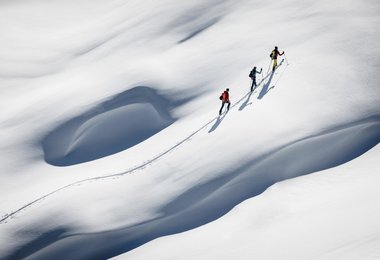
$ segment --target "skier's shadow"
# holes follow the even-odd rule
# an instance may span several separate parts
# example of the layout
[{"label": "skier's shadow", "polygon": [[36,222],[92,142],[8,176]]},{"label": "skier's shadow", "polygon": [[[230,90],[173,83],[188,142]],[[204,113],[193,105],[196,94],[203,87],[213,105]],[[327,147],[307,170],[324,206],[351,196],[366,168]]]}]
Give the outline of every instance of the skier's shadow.
[{"label": "skier's shadow", "polygon": [[215,123],[214,124],[208,132],[209,133],[210,133],[216,130],[217,128],[221,123],[227,114],[228,112],[229,111],[225,112],[222,116],[218,116],[216,119]]},{"label": "skier's shadow", "polygon": [[274,88],[274,86],[270,87],[269,87],[271,83],[274,73],[270,73],[270,76],[267,82],[263,85],[262,89],[257,98],[258,99],[262,99],[270,90]]},{"label": "skier's shadow", "polygon": [[239,108],[239,111],[241,111],[247,106],[252,104],[252,102],[248,103],[249,102],[251,97],[254,92],[255,88],[252,92],[251,90],[247,95],[247,98],[246,99],[241,105]]},{"label": "skier's shadow", "polygon": [[[267,82],[264,84],[262,89],[260,93],[257,98],[258,99],[262,99],[269,91],[275,87],[275,86],[270,87],[271,82],[274,75],[274,72],[270,72],[270,76]],[[276,70],[278,70],[279,66],[280,68],[284,61],[284,58],[277,67]]]}]

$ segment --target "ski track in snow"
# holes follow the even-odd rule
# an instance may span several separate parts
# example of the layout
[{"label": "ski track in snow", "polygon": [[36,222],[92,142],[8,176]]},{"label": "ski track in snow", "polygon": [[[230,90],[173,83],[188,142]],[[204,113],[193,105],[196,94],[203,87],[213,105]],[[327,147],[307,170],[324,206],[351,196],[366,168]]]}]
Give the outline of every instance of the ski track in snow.
[{"label": "ski track in snow", "polygon": [[[21,212],[27,209],[49,197],[68,188],[80,185],[89,182],[128,175],[145,168],[180,146],[184,143],[188,141],[194,136],[207,127],[221,116],[216,116],[198,129],[170,148],[158,155],[138,166],[132,168],[125,171],[113,174],[89,178],[77,181],[50,192],[45,195],[34,200],[26,204],[20,208],[2,216],[0,220],[0,224],[4,224]],[[269,156],[280,151],[297,144],[308,140],[314,138],[350,128],[356,126],[369,123],[380,123],[380,116],[376,115],[356,122],[324,131],[315,135],[308,136],[294,141],[281,147],[276,148],[267,154],[263,155],[255,161],[259,162],[266,159]],[[230,110],[231,110],[249,96],[254,93],[249,91],[243,97],[233,104],[231,106]],[[277,84],[287,68],[289,64],[286,64],[285,68],[280,72],[276,81],[271,88],[268,89],[266,93]],[[263,77],[256,88],[260,87],[267,78],[273,74],[269,73]],[[370,144],[371,148],[379,142],[377,139],[376,144]],[[221,115],[225,117],[226,112]],[[280,67],[283,61],[278,65]],[[261,93],[259,93],[259,99]]]},{"label": "ski track in snow", "polygon": [[[101,103],[81,114],[61,124],[44,137],[40,142],[44,152],[44,158],[47,163],[57,166],[67,166],[95,160],[119,152],[123,151],[143,141],[172,124],[176,119],[171,116],[169,112],[170,110],[187,102],[194,97],[173,101],[161,95],[153,89],[145,86],[138,86],[121,93]],[[142,117],[146,119],[143,121],[137,119]],[[112,135],[107,134],[111,131]]]},{"label": "ski track in snow", "polygon": [[[182,232],[201,226],[221,217],[242,201],[262,193],[268,187],[277,182],[334,167],[353,159],[366,152],[380,141],[380,116],[375,116],[342,126],[296,140],[273,150],[250,162],[224,174],[210,182],[198,185],[185,192],[163,207],[161,216],[134,225],[111,230],[97,232],[67,233],[63,230],[57,229],[50,232],[60,234],[49,238],[49,244],[41,242],[50,234],[42,234],[40,238],[19,248],[10,255],[9,259],[28,257],[32,259],[50,259],[64,256],[69,259],[106,259],[127,252],[159,237]],[[310,153],[301,160],[299,159],[306,152]],[[77,252],[80,251],[79,256],[70,251]],[[90,245],[98,245],[95,249]]]},{"label": "ski track in snow", "polygon": [[[0,224],[7,223],[7,221],[22,211],[23,211],[37,203],[42,201],[47,198],[59,192],[68,188],[80,185],[84,183],[104,179],[118,177],[130,174],[136,171],[143,169],[147,166],[169,153],[184,143],[189,140],[195,135],[204,129],[221,116],[217,116],[212,119],[202,126],[197,130],[189,135],[172,147],[142,164],[125,171],[118,173],[107,175],[89,178],[77,181],[64,186],[60,188],[50,192],[45,195],[34,200],[26,204],[20,208],[10,213],[3,215],[0,220]],[[254,91],[253,92],[249,92],[236,102],[231,105],[230,109],[234,108],[237,105],[244,100],[247,96],[252,95]],[[255,89],[256,90],[272,73],[268,72],[267,75],[262,78]],[[280,68],[283,62],[283,59],[282,61],[277,68]],[[228,112],[225,112],[221,115],[223,116]],[[279,77],[278,79],[275,84],[277,84]],[[283,71],[284,72],[288,64]]]},{"label": "ski track in snow", "polygon": [[[171,202],[163,208],[164,215],[135,225],[109,231],[66,234],[62,231],[59,236],[53,236],[48,245],[40,245],[35,241],[39,250],[29,250],[29,244],[22,246],[10,255],[35,258],[44,257],[52,258],[64,254],[70,258],[70,248],[85,248],[92,244],[103,245],[89,252],[85,250],[81,253],[82,258],[108,258],[129,251],[158,237],[181,232],[195,228],[221,217],[241,201],[261,193],[276,182],[338,166],[361,155],[380,142],[380,115],[374,115],[367,118],[319,132],[293,141],[273,149],[234,171],[209,183],[194,187]],[[182,145],[221,117],[217,116],[209,121],[176,144],[158,155],[140,165],[119,173],[95,177],[82,180],[66,185],[47,194],[2,217],[0,224],[6,223],[18,214],[58,192],[93,181],[124,176],[145,168]],[[272,74],[266,74],[259,83],[258,87],[263,85],[257,99],[264,90],[264,96],[273,86],[269,89],[270,80],[266,81]],[[238,191],[234,196],[223,199],[219,199],[227,194],[230,187],[238,185]],[[254,93],[248,92],[239,100],[231,106],[231,110]],[[303,160],[296,159],[306,151],[313,152]],[[288,65],[282,71],[278,71],[276,84],[284,73]],[[105,241],[117,241],[111,244]],[[56,249],[50,250],[50,244]],[[280,168],[287,168],[281,172]],[[278,174],[269,174],[276,171]],[[264,85],[268,85],[265,91]],[[221,116],[226,116],[226,112]],[[203,215],[198,213],[203,211]]]}]

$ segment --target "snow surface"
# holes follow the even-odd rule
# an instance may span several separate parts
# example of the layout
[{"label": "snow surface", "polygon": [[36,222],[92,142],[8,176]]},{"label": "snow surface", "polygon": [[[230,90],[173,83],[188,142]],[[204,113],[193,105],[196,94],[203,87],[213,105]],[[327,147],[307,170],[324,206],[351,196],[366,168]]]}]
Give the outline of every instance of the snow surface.
[{"label": "snow surface", "polygon": [[114,259],[154,259],[158,256],[162,259],[314,259],[378,259],[380,255],[380,224],[379,203],[373,203],[375,195],[379,195],[378,186],[380,179],[378,157],[380,148],[378,146],[366,154],[344,165],[302,177],[275,184],[259,196],[250,199],[240,204],[223,217],[205,226],[186,232],[157,239],[135,250]]},{"label": "snow surface", "polygon": [[[116,256],[128,259],[380,259],[380,189],[380,152],[378,144],[380,139],[379,41],[380,3],[370,0],[359,1],[241,0],[236,1],[218,0],[181,2],[172,0],[155,1],[18,0],[0,2],[0,132],[2,139],[0,146],[0,259],[104,259]],[[269,54],[275,44],[287,54],[275,74],[269,73]],[[229,87],[232,104],[230,111],[218,117],[219,94]],[[258,76],[259,87],[251,94],[248,75],[253,66],[263,67],[263,74]]]}]

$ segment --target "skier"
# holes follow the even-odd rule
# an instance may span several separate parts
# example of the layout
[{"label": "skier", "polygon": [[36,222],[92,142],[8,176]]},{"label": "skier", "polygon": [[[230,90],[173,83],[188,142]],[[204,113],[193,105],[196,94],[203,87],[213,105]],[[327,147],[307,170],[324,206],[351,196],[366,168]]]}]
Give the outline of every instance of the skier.
[{"label": "skier", "polygon": [[222,113],[223,108],[226,103],[228,104],[227,107],[227,111],[229,110],[230,106],[231,102],[230,104],[229,95],[229,88],[227,88],[221,95],[219,99],[222,100],[222,105],[219,111],[219,115],[223,114]]},{"label": "skier", "polygon": [[251,93],[257,85],[256,80],[256,73],[261,74],[262,72],[262,67],[260,71],[261,72],[257,71],[256,65],[251,71],[249,75],[249,76],[252,80]]},{"label": "skier", "polygon": [[282,56],[284,54],[284,50],[281,54],[278,50],[278,48],[276,45],[274,49],[271,53],[270,56],[273,61],[273,65],[272,72],[274,72],[277,66],[277,59],[278,55]]}]

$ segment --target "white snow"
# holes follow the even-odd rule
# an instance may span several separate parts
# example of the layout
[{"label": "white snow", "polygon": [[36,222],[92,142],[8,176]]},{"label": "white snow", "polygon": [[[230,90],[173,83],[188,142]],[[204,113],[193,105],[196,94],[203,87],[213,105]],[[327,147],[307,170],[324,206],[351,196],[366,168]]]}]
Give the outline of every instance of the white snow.
[{"label": "white snow", "polygon": [[[375,1],[303,1],[297,0],[275,1],[223,1],[217,0],[181,2],[172,0],[154,1],[19,0],[0,2],[0,136],[0,259],[103,259],[117,256],[123,259],[373,259],[380,258],[380,190],[380,152],[378,144],[380,139],[379,40],[380,4]],[[269,73],[269,53],[276,44],[286,57],[273,75]],[[218,117],[219,94],[229,87],[232,104],[230,111]],[[248,93],[251,83],[248,75],[253,66],[263,67],[263,74],[257,77],[260,84],[253,93]]]},{"label": "white snow", "polygon": [[240,204],[223,217],[205,226],[186,232],[157,239],[141,247],[114,259],[153,259],[158,256],[162,259],[378,259],[380,255],[380,217],[379,213],[380,205],[376,203],[379,194],[378,187],[380,179],[378,158],[379,146],[364,155],[344,165],[302,177],[278,183],[272,186],[261,195],[248,200]]},{"label": "white snow", "polygon": [[[164,128],[171,124],[174,120],[170,118],[170,115],[166,104],[167,100],[161,98],[150,89],[139,87],[131,90],[103,103],[96,108],[79,116],[60,126],[46,137],[43,141],[45,160],[53,165],[66,166],[97,159],[125,150],[136,144],[150,137]],[[131,96],[136,98],[125,98]],[[155,101],[151,104],[149,100]]]}]

